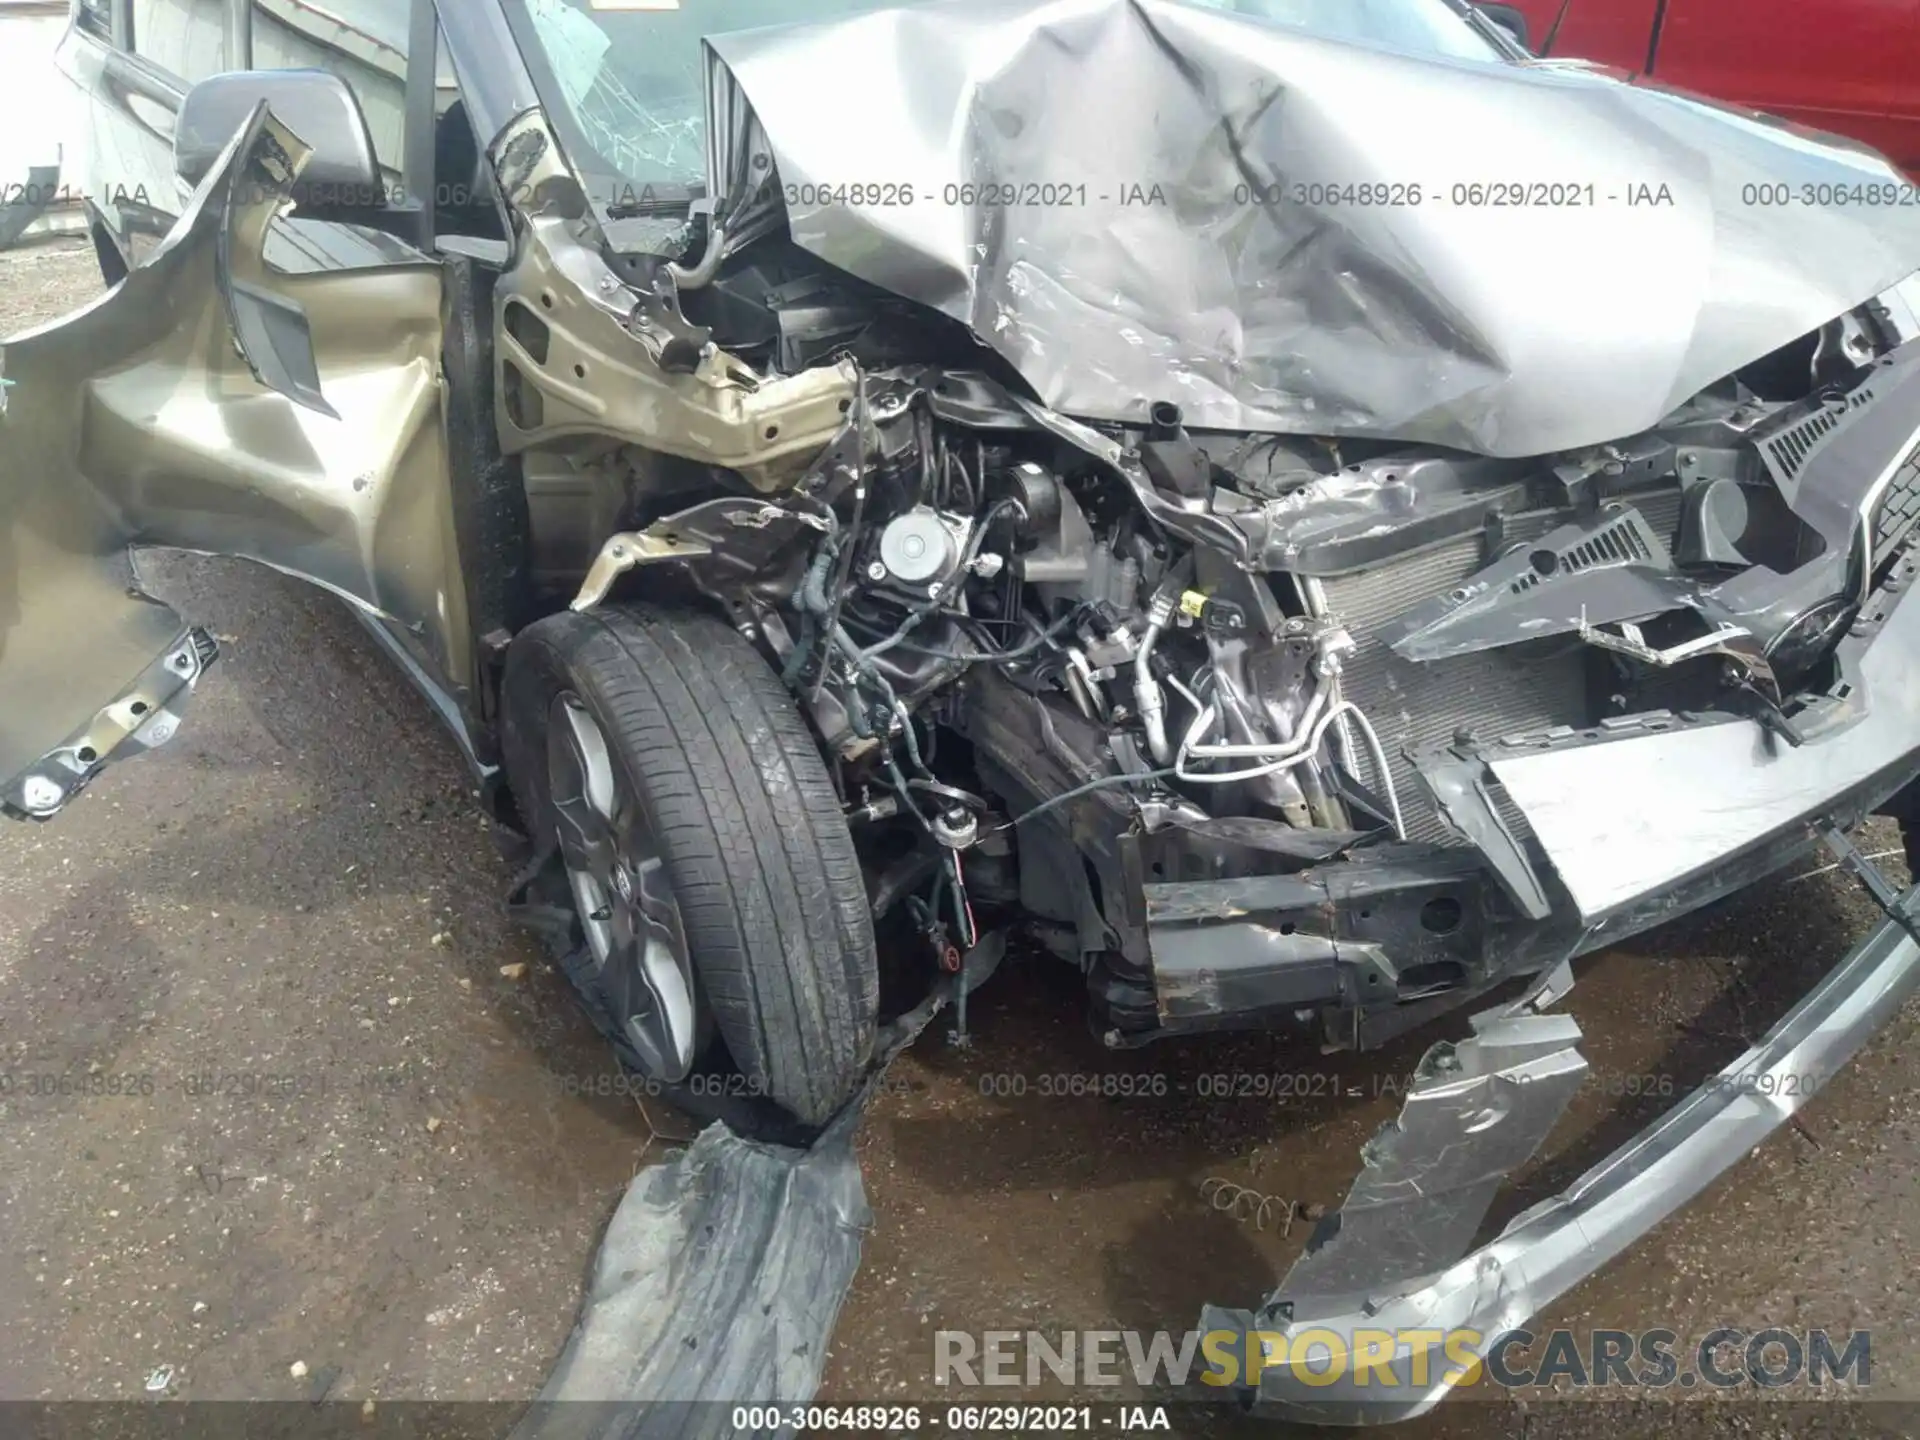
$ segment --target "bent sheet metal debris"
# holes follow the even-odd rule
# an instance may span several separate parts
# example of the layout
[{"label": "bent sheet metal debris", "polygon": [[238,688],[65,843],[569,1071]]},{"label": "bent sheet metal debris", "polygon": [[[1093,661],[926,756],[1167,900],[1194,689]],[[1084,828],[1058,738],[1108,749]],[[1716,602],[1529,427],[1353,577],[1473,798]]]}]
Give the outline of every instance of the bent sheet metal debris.
[{"label": "bent sheet metal debris", "polygon": [[[1796,1113],[1920,989],[1920,885],[1899,892],[1837,828],[1823,838],[1845,868],[1863,883],[1887,917],[1758,1041],[1565,1189],[1519,1215],[1492,1241],[1462,1255],[1501,1182],[1537,1150],[1586,1072],[1576,1023],[1539,1008],[1563,997],[1572,980],[1563,966],[1514,1005],[1475,1017],[1472,1039],[1429,1051],[1401,1115],[1364,1149],[1364,1167],[1343,1207],[1323,1221],[1286,1277],[1256,1311],[1206,1306],[1201,1329],[1229,1329],[1258,1345],[1268,1335],[1281,1350],[1310,1331],[1323,1342],[1263,1369],[1244,1397],[1258,1415],[1335,1424],[1385,1423],[1420,1415],[1441,1401],[1458,1378],[1460,1359],[1484,1358],[1495,1343],[1679,1210]],[[1349,1365],[1366,1337],[1392,1336],[1380,1369]]]}]

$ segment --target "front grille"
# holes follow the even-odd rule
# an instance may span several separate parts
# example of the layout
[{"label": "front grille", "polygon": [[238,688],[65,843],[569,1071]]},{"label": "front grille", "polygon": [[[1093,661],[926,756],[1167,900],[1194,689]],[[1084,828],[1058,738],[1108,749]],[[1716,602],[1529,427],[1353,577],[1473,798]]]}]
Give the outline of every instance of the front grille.
[{"label": "front grille", "polygon": [[[1588,721],[1584,644],[1569,635],[1429,662],[1402,660],[1376,638],[1381,627],[1413,606],[1460,585],[1486,563],[1480,535],[1475,534],[1368,571],[1324,581],[1329,612],[1347,627],[1358,648],[1345,667],[1343,694],[1364,712],[1386,748],[1410,840],[1460,844],[1436,814],[1404,752],[1446,742],[1466,728],[1485,741],[1508,734]],[[1624,497],[1637,506],[1653,533],[1671,543],[1679,518],[1678,488],[1643,498]],[[1504,530],[1509,541],[1535,539],[1568,519],[1563,511],[1510,517]],[[1524,822],[1503,804],[1508,821],[1524,834]]]},{"label": "front grille", "polygon": [[1891,478],[1876,507],[1873,517],[1873,535],[1872,558],[1876,567],[1887,558],[1913,527],[1920,514],[1920,446],[1911,451]]}]

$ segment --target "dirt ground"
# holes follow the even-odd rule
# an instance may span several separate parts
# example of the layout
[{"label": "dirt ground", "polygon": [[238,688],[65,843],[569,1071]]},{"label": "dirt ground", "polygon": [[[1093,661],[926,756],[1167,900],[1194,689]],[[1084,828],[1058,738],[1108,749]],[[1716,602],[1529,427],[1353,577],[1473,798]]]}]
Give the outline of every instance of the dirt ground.
[{"label": "dirt ground", "polygon": [[[276,575],[235,562],[171,556],[145,564],[152,589],[217,634],[224,649],[177,739],[155,756],[114,768],[54,823],[0,827],[0,1188],[5,1194],[0,1400],[138,1398],[529,1399],[568,1332],[598,1235],[631,1174],[671,1145],[630,1102],[594,1093],[614,1068],[536,946],[501,916],[506,875],[451,741],[339,604]],[[1250,1036],[1108,1054],[1089,1036],[1074,976],[1011,961],[973,1000],[971,1048],[953,1046],[944,1019],[906,1056],[866,1122],[860,1148],[876,1225],[834,1341],[823,1401],[952,1400],[930,1383],[936,1329],[1188,1328],[1205,1302],[1251,1306],[1274,1284],[1310,1227],[1277,1222],[1289,1204],[1336,1206],[1366,1137],[1397,1108],[1390,1090],[1432,1040],[1464,1032],[1459,1018],[1377,1055],[1323,1057]],[[1915,1016],[1909,1011],[1811,1106],[1676,1220],[1538,1318],[1532,1328],[1871,1328],[1873,1403],[1807,1405],[1688,1394],[1635,1412],[1541,1395],[1453,1401],[1403,1434],[1570,1436],[1656,1428],[1678,1434],[1908,1433],[1920,1387]],[[1572,1000],[1596,1075],[1505,1215],[1552,1190],[1659,1106],[1621,1093],[1633,1076],[1668,1075],[1682,1090],[1757,1034],[1876,917],[1862,895],[1828,871],[1773,885],[1585,964]],[[90,252],[64,244],[0,257],[0,334],[61,314],[96,288]],[[1214,1179],[1270,1199],[1266,1226],[1213,1208]],[[1295,1077],[1280,1098],[1219,1098],[1239,1075]]]}]

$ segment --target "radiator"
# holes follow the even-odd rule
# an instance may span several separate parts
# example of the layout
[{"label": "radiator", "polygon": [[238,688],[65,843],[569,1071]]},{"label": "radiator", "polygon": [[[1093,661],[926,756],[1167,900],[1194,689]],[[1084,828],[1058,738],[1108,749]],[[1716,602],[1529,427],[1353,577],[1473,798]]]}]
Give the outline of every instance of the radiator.
[{"label": "radiator", "polygon": [[[1363,710],[1387,753],[1409,839],[1433,843],[1462,843],[1440,821],[1405,752],[1448,741],[1461,729],[1472,730],[1483,742],[1506,734],[1589,721],[1585,648],[1575,637],[1565,636],[1430,662],[1412,662],[1396,656],[1376,638],[1381,627],[1415,605],[1459,585],[1485,564],[1482,538],[1477,533],[1406,558],[1323,582],[1329,613],[1346,626],[1358,646],[1344,673],[1344,695]],[[1633,499],[1653,530],[1671,543],[1678,521],[1678,489]],[[1510,517],[1506,531],[1509,540],[1534,539],[1567,519],[1563,511]],[[1524,836],[1525,823],[1500,797],[1507,820]]]}]

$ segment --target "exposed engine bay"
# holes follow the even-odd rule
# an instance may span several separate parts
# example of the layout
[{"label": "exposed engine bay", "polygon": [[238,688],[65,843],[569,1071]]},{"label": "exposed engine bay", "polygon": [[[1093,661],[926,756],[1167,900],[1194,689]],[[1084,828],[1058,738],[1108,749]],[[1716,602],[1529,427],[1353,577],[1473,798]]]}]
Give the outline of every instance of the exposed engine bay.
[{"label": "exposed engine bay", "polygon": [[[723,1062],[793,1119],[845,1136],[886,1057],[988,975],[1020,932],[1079,971],[1106,1046],[1229,1027],[1289,1030],[1326,1048],[1375,1046],[1522,976],[1526,993],[1470,1011],[1471,1038],[1436,1041],[1351,1193],[1263,1306],[1205,1322],[1246,1334],[1470,1331],[1484,1349],[1694,1196],[1783,1120],[1920,986],[1920,891],[1895,889],[1846,834],[1882,806],[1920,822],[1920,209],[1868,201],[1756,209],[1758,190],[1876,194],[1899,179],[1879,157],[1651,89],[1506,53],[1417,55],[1181,0],[1013,0],[872,10],[699,38],[705,169],[677,189],[604,173],[567,77],[506,73],[547,43],[529,6],[438,7],[474,144],[450,175],[478,170],[494,206],[337,208],[385,189],[353,97],[330,71],[246,72],[197,84],[192,196],[164,240],[93,306],[5,345],[0,450],[14,551],[0,669],[0,814],[48,819],[114,761],[166,742],[216,643],[141,589],[130,551],[152,545],[252,558],[346,598],[450,724],[495,815],[525,835],[510,904],[558,936],[561,963],[628,1064],[670,1085]],[[1538,1151],[1585,1074],[1566,963],[1768,876],[1824,842],[1888,918],[1742,1057],[1557,1197],[1466,1254],[1503,1177]],[[762,1273],[824,1334],[851,1261],[788,1268],[760,1236],[845,1237],[858,1221],[835,1166],[809,1197],[740,1146],[655,1207],[683,1216],[707,1355],[796,1356]],[[1241,1398],[1321,1419],[1417,1414],[1448,1382],[1322,1392],[1319,1373],[1269,1365]],[[1592,202],[1501,210],[1472,200],[1489,174],[1534,177]],[[712,1196],[739,1201],[747,1245],[711,1246]],[[1007,180],[1027,182],[1072,204],[1010,203]],[[670,1295],[672,1357],[696,1338]],[[919,988],[885,998],[882,955]],[[1463,45],[1479,31],[1429,5]]]},{"label": "exposed engine bay", "polygon": [[[1643,436],[1536,459],[1508,459],[1367,439],[1189,431],[1175,403],[1151,402],[1145,426],[1079,423],[1038,404],[1005,365],[944,318],[866,285],[769,236],[677,296],[686,326],[764,378],[762,397],[806,375],[844,378],[837,433],[813,462],[745,476],[623,445],[528,457],[529,499],[546,581],[592,604],[626,586],[691,585],[758,641],[813,720],[866,860],[876,914],[907,913],[933,965],[955,971],[1015,923],[1086,973],[1100,1033],[1115,1047],[1196,1028],[1299,1025],[1331,1044],[1374,1044],[1505,977],[1579,948],[1582,931],[1552,924],[1556,894],[1527,854],[1528,828],[1473,749],[1524,735],[1577,737],[1655,716],[1746,715],[1786,747],[1802,743],[1801,700],[1836,684],[1833,649],[1920,507],[1920,474],[1911,462],[1879,476],[1872,532],[1856,536],[1852,517],[1869,497],[1802,485],[1832,435],[1859,430],[1884,393],[1919,385],[1895,314],[1877,300],[1727,378]],[[579,539],[616,529],[584,576]]]}]

